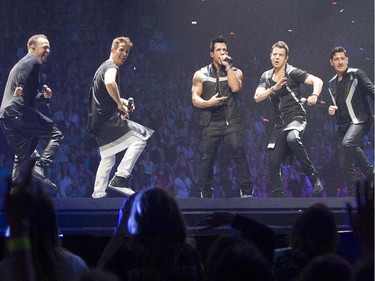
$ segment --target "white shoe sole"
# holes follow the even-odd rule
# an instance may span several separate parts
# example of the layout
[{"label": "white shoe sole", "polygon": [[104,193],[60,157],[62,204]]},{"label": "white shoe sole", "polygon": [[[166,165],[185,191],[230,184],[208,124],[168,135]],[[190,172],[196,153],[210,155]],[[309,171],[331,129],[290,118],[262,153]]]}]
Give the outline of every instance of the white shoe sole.
[{"label": "white shoe sole", "polygon": [[109,188],[120,193],[124,195],[130,196],[134,194],[135,193],[132,189],[128,188],[122,188],[111,186],[109,186]]}]

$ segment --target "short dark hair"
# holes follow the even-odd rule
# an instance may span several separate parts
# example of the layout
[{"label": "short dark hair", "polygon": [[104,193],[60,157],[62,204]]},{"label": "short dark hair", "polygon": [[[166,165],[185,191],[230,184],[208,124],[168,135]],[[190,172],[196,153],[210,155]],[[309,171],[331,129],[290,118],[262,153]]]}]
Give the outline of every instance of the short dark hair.
[{"label": "short dark hair", "polygon": [[225,43],[227,46],[228,48],[228,44],[226,38],[221,35],[217,37],[212,39],[210,43],[210,51],[213,52],[214,50],[215,44],[218,43]]},{"label": "short dark hair", "polygon": [[287,44],[283,41],[279,41],[274,44],[273,45],[271,49],[271,54],[273,50],[273,49],[277,47],[278,48],[282,48],[286,50],[286,54],[288,57],[289,52],[289,48]]},{"label": "short dark hair", "polygon": [[343,52],[345,55],[345,57],[348,57],[346,49],[344,47],[338,46],[339,47],[334,47],[331,52],[330,57],[331,61],[333,57],[336,53],[340,52]]}]

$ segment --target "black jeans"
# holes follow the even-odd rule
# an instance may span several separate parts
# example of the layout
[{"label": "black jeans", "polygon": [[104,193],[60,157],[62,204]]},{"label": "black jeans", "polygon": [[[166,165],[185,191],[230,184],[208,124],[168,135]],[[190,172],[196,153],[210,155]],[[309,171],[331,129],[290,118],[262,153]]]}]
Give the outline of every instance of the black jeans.
[{"label": "black jeans", "polygon": [[272,191],[279,192],[283,190],[281,167],[280,167],[283,160],[291,154],[295,155],[301,164],[302,169],[312,182],[316,180],[317,172],[312,163],[301,140],[302,133],[297,130],[291,130],[287,131],[281,131],[277,139],[275,147],[273,149],[269,149],[269,156],[268,163],[270,180]]},{"label": "black jeans", "polygon": [[252,188],[252,183],[250,179],[250,172],[244,147],[245,141],[241,124],[239,123],[228,124],[225,122],[210,122],[209,126],[203,128],[203,157],[200,164],[200,170],[199,183],[203,192],[208,191],[212,188],[213,176],[213,169],[219,146],[222,142],[230,148],[231,155],[236,167],[237,178],[242,191],[247,194],[251,194]]},{"label": "black jeans", "polygon": [[350,124],[346,130],[342,128],[339,129],[340,142],[339,157],[339,163],[343,173],[345,180],[350,191],[353,191],[357,180],[356,168],[356,164],[364,174],[369,180],[372,178],[373,170],[373,166],[359,145],[360,142],[370,129],[371,124],[367,123],[361,124]]},{"label": "black jeans", "polygon": [[63,134],[57,127],[54,122],[39,112],[36,111],[30,114],[19,116],[10,116],[0,120],[4,134],[11,147],[14,154],[15,155],[14,160],[12,178],[15,183],[19,182],[27,175],[31,159],[31,156],[37,146],[39,139],[47,139],[48,141],[47,145],[36,163],[46,168],[50,165],[63,138]]}]

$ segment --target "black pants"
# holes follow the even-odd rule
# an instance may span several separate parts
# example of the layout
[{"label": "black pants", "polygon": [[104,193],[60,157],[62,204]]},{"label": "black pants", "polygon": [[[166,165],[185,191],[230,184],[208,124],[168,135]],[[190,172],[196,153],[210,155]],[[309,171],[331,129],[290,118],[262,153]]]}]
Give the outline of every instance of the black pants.
[{"label": "black pants", "polygon": [[202,192],[212,189],[213,175],[213,169],[219,146],[222,142],[229,147],[232,157],[236,167],[237,178],[242,191],[247,194],[251,194],[252,188],[252,184],[250,178],[250,172],[244,147],[245,139],[242,133],[242,127],[240,123],[227,124],[224,120],[224,122],[211,122],[208,126],[203,128],[203,144],[204,154],[200,166],[200,171],[199,182],[201,186]]},{"label": "black pants", "polygon": [[350,124],[347,129],[339,128],[340,139],[339,162],[341,168],[346,182],[349,189],[352,191],[357,181],[356,166],[357,165],[367,178],[369,180],[371,179],[373,172],[373,166],[359,145],[363,138],[367,133],[371,127],[372,124],[364,123],[362,124]]},{"label": "black pants", "polygon": [[32,154],[36,148],[40,139],[44,139],[48,140],[47,146],[41,154],[37,162],[40,166],[47,167],[50,165],[63,138],[63,134],[57,127],[53,121],[39,112],[35,111],[34,113],[18,116],[12,116],[1,119],[1,123],[4,134],[11,147],[14,154],[15,155],[14,160],[12,176],[13,182],[18,183],[27,175],[31,159]]},{"label": "black pants", "polygon": [[[283,190],[281,167],[282,161],[286,158],[294,155],[299,161],[301,163],[301,167],[305,174],[309,177],[310,181],[317,180],[313,177],[317,176],[317,172],[312,163],[301,140],[302,133],[297,130],[291,130],[287,131],[283,131],[278,135],[275,147],[273,149],[269,149],[269,156],[268,163],[270,180],[272,191],[279,192]],[[292,153],[293,155],[287,155]]]}]

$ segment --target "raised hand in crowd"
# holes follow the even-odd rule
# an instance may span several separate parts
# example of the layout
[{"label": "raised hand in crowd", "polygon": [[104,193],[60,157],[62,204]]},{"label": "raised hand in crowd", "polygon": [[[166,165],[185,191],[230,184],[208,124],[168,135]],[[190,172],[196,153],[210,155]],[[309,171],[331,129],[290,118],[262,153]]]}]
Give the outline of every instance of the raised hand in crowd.
[{"label": "raised hand in crowd", "polygon": [[359,241],[362,253],[362,256],[373,255],[374,253],[374,200],[373,193],[370,189],[370,183],[367,181],[358,181],[356,185],[356,198],[357,210],[355,213],[354,209],[350,203],[347,204],[347,209],[351,224],[353,232],[356,237]]},{"label": "raised hand in crowd", "polygon": [[9,265],[7,271],[0,273],[0,277],[9,278],[8,280],[23,281],[30,280],[28,281],[36,280],[32,255],[31,250],[31,244],[29,234],[29,217],[36,203],[36,196],[27,191],[31,176],[31,169],[36,161],[30,164],[29,174],[26,177],[23,182],[19,183],[17,187],[13,186],[11,179],[8,179],[8,187],[3,206],[5,214],[9,227],[9,236],[6,241]]}]

